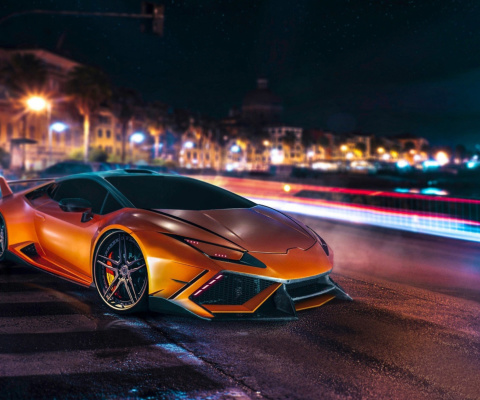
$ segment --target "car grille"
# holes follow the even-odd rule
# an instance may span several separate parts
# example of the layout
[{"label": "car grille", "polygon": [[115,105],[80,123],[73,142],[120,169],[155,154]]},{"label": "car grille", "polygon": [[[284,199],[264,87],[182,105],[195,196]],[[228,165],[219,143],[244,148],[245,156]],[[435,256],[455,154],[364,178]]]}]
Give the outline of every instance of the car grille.
[{"label": "car grille", "polygon": [[328,276],[324,276],[298,282],[289,283],[285,285],[288,293],[291,296],[292,300],[297,301],[306,298],[311,297],[325,293],[330,291],[335,288],[329,280]]},{"label": "car grille", "polygon": [[255,296],[273,284],[275,284],[275,282],[253,277],[227,273],[221,273],[223,277],[196,296],[194,295],[190,298],[198,304],[202,305],[206,304],[225,305],[242,305]]}]

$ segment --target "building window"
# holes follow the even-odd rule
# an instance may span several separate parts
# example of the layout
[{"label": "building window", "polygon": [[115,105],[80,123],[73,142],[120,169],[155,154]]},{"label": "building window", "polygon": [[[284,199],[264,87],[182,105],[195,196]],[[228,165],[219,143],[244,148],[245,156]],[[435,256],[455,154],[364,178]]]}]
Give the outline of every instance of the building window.
[{"label": "building window", "polygon": [[29,138],[34,139],[35,135],[35,126],[30,125],[29,128]]},{"label": "building window", "polygon": [[116,141],[121,142],[122,138],[121,140],[121,135],[120,134],[116,134]]},{"label": "building window", "polygon": [[106,138],[111,138],[111,130],[106,130]]},{"label": "building window", "polygon": [[97,135],[100,139],[101,137],[102,139],[103,133],[102,129],[98,129],[97,134]]}]

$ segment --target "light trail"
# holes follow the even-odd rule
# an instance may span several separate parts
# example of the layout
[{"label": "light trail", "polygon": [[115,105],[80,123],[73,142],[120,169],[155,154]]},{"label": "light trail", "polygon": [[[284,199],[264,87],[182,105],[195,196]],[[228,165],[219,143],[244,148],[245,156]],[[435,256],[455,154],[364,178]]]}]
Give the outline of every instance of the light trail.
[{"label": "light trail", "polygon": [[285,212],[296,213],[319,218],[323,218],[336,220],[359,224],[365,224],[382,227],[432,235],[456,239],[480,242],[480,235],[478,223],[462,220],[422,216],[415,213],[401,212],[388,212],[375,210],[365,207],[350,207],[344,206],[340,207],[335,204],[330,205],[310,204],[305,204],[295,201],[249,197],[248,198],[253,201]]},{"label": "light trail", "polygon": [[[375,226],[469,241],[480,242],[480,224],[477,220],[461,218],[440,213],[432,214],[436,204],[448,205],[455,204],[480,209],[480,200],[451,198],[410,194],[326,187],[289,183],[289,191],[284,190],[285,182],[260,181],[256,180],[222,177],[207,177],[203,176],[198,178],[227,189],[246,197],[253,201],[282,211],[359,224],[371,225]],[[339,193],[377,197],[394,198],[414,201],[419,200],[431,202],[432,210],[422,211],[358,204],[293,196],[303,190],[320,192]]]}]

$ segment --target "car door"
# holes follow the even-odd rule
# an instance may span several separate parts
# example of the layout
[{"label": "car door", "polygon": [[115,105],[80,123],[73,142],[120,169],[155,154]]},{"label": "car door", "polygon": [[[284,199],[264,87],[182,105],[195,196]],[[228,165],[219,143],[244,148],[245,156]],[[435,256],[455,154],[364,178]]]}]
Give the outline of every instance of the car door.
[{"label": "car door", "polygon": [[[100,214],[108,194],[107,190],[99,183],[89,178],[76,178],[59,182],[50,193],[51,200],[46,202],[38,207],[35,214],[35,227],[39,242],[48,260],[66,269],[80,278],[89,280],[91,276],[90,255],[92,244],[98,230],[98,225],[102,218]],[[89,201],[92,205],[93,219],[82,223],[82,212],[71,212],[63,211],[59,205],[60,200],[67,198],[81,198]]]}]

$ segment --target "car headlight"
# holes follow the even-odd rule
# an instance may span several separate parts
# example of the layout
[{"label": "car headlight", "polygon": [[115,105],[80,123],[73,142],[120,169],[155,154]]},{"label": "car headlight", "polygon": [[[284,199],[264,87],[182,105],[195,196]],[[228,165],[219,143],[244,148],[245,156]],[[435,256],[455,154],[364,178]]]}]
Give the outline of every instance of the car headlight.
[{"label": "car headlight", "polygon": [[329,249],[327,244],[321,236],[315,231],[312,228],[308,227],[314,234],[315,236],[319,241],[323,249],[327,256],[329,256]]},{"label": "car headlight", "polygon": [[247,252],[238,250],[223,246],[190,238],[183,237],[169,234],[167,235],[181,241],[212,259],[227,262],[251,266],[259,268],[266,268],[265,264]]}]

